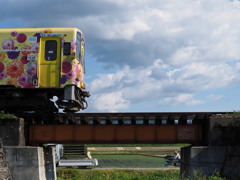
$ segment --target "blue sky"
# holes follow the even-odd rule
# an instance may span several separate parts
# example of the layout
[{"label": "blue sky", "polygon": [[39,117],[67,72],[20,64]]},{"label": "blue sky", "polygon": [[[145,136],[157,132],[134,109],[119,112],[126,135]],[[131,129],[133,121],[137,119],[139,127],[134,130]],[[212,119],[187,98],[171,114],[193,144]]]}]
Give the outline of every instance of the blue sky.
[{"label": "blue sky", "polygon": [[0,28],[37,27],[77,27],[84,32],[86,40],[86,70],[85,79],[87,88],[92,95],[89,99],[89,107],[85,112],[188,112],[211,111],[240,111],[239,94],[240,80],[240,2],[236,0],[180,0],[170,0],[166,1],[152,0],[59,0],[34,0],[30,1],[24,0],[12,0],[6,1],[0,0],[1,4],[0,21]]}]

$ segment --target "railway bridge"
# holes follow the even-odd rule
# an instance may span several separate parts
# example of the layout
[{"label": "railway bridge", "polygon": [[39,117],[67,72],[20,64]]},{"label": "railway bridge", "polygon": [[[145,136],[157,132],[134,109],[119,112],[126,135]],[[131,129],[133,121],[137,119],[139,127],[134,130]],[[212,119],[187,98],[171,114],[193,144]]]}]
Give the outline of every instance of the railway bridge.
[{"label": "railway bridge", "polygon": [[231,115],[229,113],[223,112],[185,112],[159,113],[155,112],[153,113],[147,112],[149,113],[59,113],[55,115],[53,120],[47,122],[35,120],[34,117],[24,117],[29,120],[25,122],[30,122],[27,129],[28,139],[28,144],[34,144],[57,143],[61,144],[68,143],[86,143],[90,144],[113,143],[117,144],[120,143],[132,143],[136,144],[141,143],[189,143],[197,145],[206,145],[208,141],[209,120],[211,117]]},{"label": "railway bridge", "polygon": [[[226,177],[229,175],[240,178],[240,168],[238,159],[239,149],[234,147],[239,144],[238,139],[240,138],[239,127],[240,129],[239,117],[236,117],[234,113],[224,112],[152,112],[138,113],[131,113],[58,113],[50,115],[42,114],[19,114],[19,118],[11,119],[0,119],[0,134],[4,147],[4,153],[8,162],[12,176],[18,179],[30,180],[33,176],[37,180],[45,180],[56,179],[56,175],[53,149],[43,148],[41,145],[49,143],[70,144],[93,144],[112,143],[117,144],[130,143],[134,144],[153,143],[159,144],[176,143],[188,143],[194,146],[181,149],[181,173],[191,176],[195,168],[201,168],[203,174],[209,175],[216,170],[221,172]],[[237,169],[233,173],[233,165]]]}]

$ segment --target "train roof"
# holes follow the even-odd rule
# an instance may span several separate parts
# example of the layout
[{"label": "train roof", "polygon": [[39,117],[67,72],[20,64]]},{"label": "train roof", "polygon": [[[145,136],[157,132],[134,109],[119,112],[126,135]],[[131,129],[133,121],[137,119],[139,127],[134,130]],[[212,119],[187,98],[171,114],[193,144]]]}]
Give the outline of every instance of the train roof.
[{"label": "train roof", "polygon": [[25,32],[38,32],[49,31],[60,32],[64,33],[62,32],[68,33],[76,31],[78,31],[82,33],[81,30],[75,27],[33,27],[31,28],[0,28],[0,33],[6,33],[14,31]]}]

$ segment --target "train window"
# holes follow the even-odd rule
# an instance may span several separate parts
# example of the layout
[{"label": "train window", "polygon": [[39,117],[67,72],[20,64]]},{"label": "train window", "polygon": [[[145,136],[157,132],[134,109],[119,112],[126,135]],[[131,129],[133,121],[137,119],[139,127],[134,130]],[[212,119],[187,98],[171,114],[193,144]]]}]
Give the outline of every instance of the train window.
[{"label": "train window", "polygon": [[112,120],[112,124],[116,124],[114,125],[119,124],[118,121],[119,120]]},{"label": "train window", "polygon": [[193,124],[193,120],[189,119],[188,121],[187,119],[187,124]]},{"label": "train window", "polygon": [[64,42],[64,46],[63,53],[65,55],[70,55],[71,53],[71,43],[69,42]]},{"label": "train window", "polygon": [[76,55],[77,59],[80,59],[81,55],[81,36],[80,32],[77,32],[77,36],[76,40],[77,38],[76,43]]},{"label": "train window", "polygon": [[88,124],[94,124],[93,120],[89,120]]},{"label": "train window", "polygon": [[124,120],[124,124],[127,125],[131,124],[131,120]]},{"label": "train window", "polygon": [[174,124],[179,124],[179,121],[178,120],[174,120]]},{"label": "train window", "polygon": [[106,120],[101,120],[100,123],[101,124],[105,125],[106,124]]},{"label": "train window", "polygon": [[57,41],[53,40],[47,40],[45,44],[45,60],[50,61],[56,60],[57,56]]},{"label": "train window", "polygon": [[149,124],[155,124],[155,120],[149,120]]},{"label": "train window", "polygon": [[167,120],[162,120],[162,124],[167,124]]},{"label": "train window", "polygon": [[144,124],[144,121],[142,120],[136,120],[136,124]]}]

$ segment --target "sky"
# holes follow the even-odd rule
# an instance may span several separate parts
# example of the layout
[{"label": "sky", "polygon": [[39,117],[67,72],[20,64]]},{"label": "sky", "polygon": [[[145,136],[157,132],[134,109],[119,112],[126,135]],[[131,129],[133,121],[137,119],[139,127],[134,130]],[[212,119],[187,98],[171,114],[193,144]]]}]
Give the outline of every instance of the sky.
[{"label": "sky", "polygon": [[231,112],[240,110],[239,92],[240,84],[240,1],[235,0],[139,0],[32,0],[0,0],[1,5],[0,18],[0,28],[39,27],[76,27],[82,30],[85,36],[86,48],[85,56],[86,68],[85,81],[87,89],[92,94],[88,101],[89,107],[84,112],[202,112],[217,111]]}]

